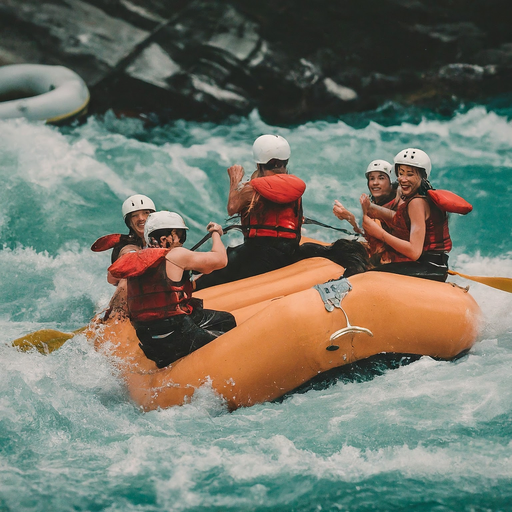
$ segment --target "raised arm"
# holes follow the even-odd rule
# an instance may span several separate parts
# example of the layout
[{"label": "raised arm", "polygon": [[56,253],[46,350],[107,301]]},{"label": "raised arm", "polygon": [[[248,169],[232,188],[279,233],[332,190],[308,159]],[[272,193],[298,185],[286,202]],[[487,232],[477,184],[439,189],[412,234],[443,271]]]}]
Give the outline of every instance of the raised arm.
[{"label": "raised arm", "polygon": [[[184,270],[194,270],[206,274],[225,267],[228,261],[226,250],[221,240],[221,235],[223,234],[222,227],[218,224],[212,222],[207,225],[207,230],[212,233],[212,249],[208,252],[194,252],[182,247],[175,248],[168,253],[166,258],[169,263]],[[169,278],[173,279],[173,274],[169,275],[169,268],[168,270]]]},{"label": "raised arm", "polygon": [[369,196],[366,194],[362,194],[360,198],[360,202],[363,210],[363,214],[371,218],[381,220],[389,224],[393,220],[395,213],[394,211],[387,208],[382,207],[371,202]]},{"label": "raised arm", "polygon": [[230,178],[230,187],[227,207],[228,215],[232,216],[242,211],[243,207],[249,205],[254,193],[252,186],[248,183],[244,185],[240,184],[244,174],[244,170],[242,166],[238,165],[234,165],[227,169],[227,171]]}]

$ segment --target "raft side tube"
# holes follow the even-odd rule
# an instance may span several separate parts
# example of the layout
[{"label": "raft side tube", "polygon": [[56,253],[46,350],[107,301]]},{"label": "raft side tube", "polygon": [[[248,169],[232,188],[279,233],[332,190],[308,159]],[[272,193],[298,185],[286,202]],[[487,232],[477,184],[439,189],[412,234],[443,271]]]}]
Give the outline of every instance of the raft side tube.
[{"label": "raft side tube", "polygon": [[[471,296],[461,289],[448,284],[385,273],[370,272],[349,278],[353,288],[343,300],[342,306],[351,324],[369,329],[374,335],[350,332],[331,342],[332,334],[347,325],[343,311],[337,308],[330,312],[325,309],[322,299],[315,289],[307,289],[272,301],[251,316],[246,309],[244,313],[248,319],[236,328],[167,368],[146,373],[142,365],[137,366],[137,345],[135,333],[125,329],[120,333],[126,340],[119,343],[118,354],[124,362],[122,371],[133,399],[145,410],[181,405],[190,400],[196,388],[210,381],[213,389],[223,397],[231,410],[241,407],[276,399],[324,372],[383,352],[425,355],[441,359],[452,359],[472,346],[478,335],[481,316],[479,308]],[[131,363],[120,353],[128,346],[132,346]],[[112,323],[107,339],[115,336],[121,331]],[[338,345],[336,350],[326,350],[332,344]],[[257,303],[252,306],[256,310],[262,307]],[[210,307],[217,307],[213,300]]]},{"label": "raft side tube", "polygon": [[344,272],[344,268],[327,259],[317,257],[300,261],[292,265],[264,274],[205,289],[193,294],[194,296],[203,299],[205,308],[229,311],[242,308],[260,302],[300,291],[331,279],[338,279]]}]

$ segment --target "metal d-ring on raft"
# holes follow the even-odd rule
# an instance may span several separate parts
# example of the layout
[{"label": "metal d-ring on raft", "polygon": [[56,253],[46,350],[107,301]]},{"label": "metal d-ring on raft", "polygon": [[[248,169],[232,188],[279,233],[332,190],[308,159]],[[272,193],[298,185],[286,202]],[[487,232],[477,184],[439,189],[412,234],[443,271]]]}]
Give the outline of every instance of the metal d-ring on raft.
[{"label": "metal d-ring on raft", "polygon": [[314,286],[314,287],[319,293],[324,303],[324,305],[327,311],[332,312],[336,307],[342,310],[346,320],[347,326],[334,332],[328,340],[332,343],[325,349],[329,351],[334,351],[339,349],[339,346],[332,344],[333,341],[347,334],[363,333],[373,337],[373,332],[364,327],[356,326],[351,325],[348,316],[340,304],[344,298],[350,291],[353,288],[346,278],[341,278],[341,279]]}]

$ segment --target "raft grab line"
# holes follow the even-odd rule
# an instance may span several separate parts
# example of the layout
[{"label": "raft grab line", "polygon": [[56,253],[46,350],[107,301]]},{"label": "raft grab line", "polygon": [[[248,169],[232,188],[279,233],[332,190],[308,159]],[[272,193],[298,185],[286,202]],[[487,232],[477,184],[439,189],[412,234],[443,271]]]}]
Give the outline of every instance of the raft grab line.
[{"label": "raft grab line", "polygon": [[[347,315],[341,305],[343,298],[353,289],[348,279],[342,277],[341,279],[329,281],[325,283],[313,286],[313,288],[317,290],[323,301],[326,310],[332,312],[335,308],[339,308],[343,313],[347,323],[346,327],[338,330],[331,335],[329,339],[331,342],[342,336],[347,334],[364,333],[372,337],[375,335],[367,328],[351,325]],[[339,349],[339,346],[331,343],[325,350],[334,351]]]}]

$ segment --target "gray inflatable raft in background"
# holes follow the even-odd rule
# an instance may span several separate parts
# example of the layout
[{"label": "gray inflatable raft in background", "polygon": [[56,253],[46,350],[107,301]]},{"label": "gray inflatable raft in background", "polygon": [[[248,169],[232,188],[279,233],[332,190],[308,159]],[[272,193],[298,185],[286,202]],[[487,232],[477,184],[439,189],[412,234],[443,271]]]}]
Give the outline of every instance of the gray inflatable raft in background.
[{"label": "gray inflatable raft in background", "polygon": [[33,121],[43,120],[50,123],[60,122],[64,120],[78,116],[86,111],[90,97],[88,89],[82,78],[73,71],[62,66],[56,66],[29,64],[17,64],[0,67],[0,100],[6,97],[7,101],[0,101],[0,119],[23,118]]}]

